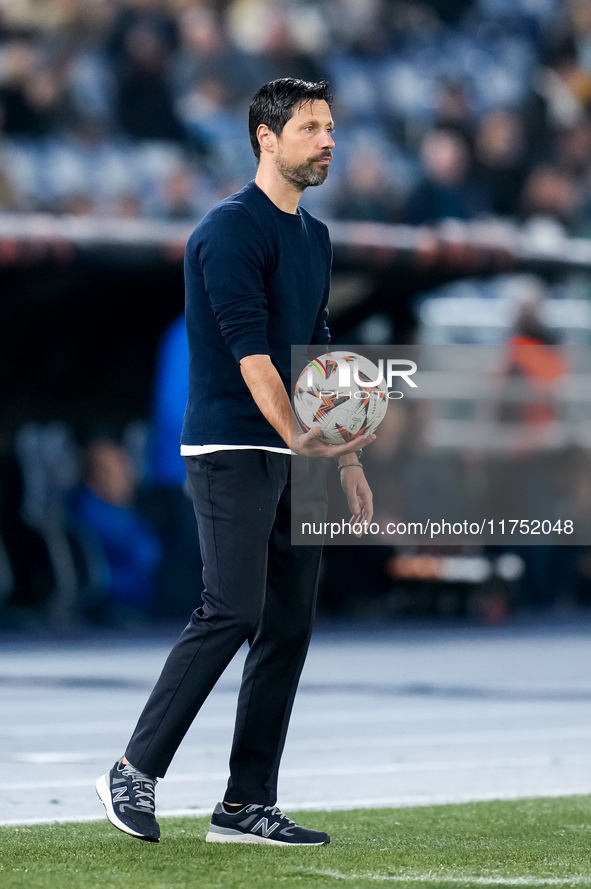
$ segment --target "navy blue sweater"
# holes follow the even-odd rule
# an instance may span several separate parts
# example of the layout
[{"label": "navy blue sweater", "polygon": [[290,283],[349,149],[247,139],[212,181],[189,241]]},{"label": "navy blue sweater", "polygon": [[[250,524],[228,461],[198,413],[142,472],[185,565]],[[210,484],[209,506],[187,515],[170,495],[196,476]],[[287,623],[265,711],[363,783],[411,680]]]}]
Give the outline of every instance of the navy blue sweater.
[{"label": "navy blue sweater", "polygon": [[236,194],[217,204],[204,218],[188,240],[185,257],[186,316],[190,358],[189,393],[181,440],[184,445],[222,444],[285,447],[285,443],[261,413],[243,379],[239,366],[240,359],[251,354],[268,354],[290,393],[291,345],[328,344],[329,336],[326,320],[330,281],[331,249],[327,227],[302,208],[297,215],[281,211],[253,181]]}]

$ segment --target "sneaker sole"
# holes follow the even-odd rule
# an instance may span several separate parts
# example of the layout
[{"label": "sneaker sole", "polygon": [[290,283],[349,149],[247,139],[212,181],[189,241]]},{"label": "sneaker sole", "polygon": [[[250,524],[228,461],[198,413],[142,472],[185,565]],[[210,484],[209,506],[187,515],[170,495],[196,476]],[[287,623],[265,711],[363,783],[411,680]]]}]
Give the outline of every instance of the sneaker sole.
[{"label": "sneaker sole", "polygon": [[329,841],[323,841],[316,843],[297,843],[281,841],[255,834],[238,832],[232,833],[220,833],[214,832],[210,829],[205,838],[206,842],[215,843],[232,843],[261,844],[286,847],[303,847],[308,846],[315,847],[328,845]]},{"label": "sneaker sole", "polygon": [[104,806],[108,820],[116,828],[130,836],[149,842],[159,842],[159,838],[153,838],[134,831],[118,818],[113,808],[109,784],[107,779],[109,775],[102,775],[96,782],[96,790],[99,797]]}]

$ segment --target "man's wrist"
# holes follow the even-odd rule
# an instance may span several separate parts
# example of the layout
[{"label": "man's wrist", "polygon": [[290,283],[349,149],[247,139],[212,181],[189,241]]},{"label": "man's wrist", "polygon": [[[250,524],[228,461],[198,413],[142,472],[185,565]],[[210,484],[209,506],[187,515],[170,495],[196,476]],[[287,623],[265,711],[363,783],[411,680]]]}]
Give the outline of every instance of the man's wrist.
[{"label": "man's wrist", "polygon": [[362,449],[336,458],[337,462],[339,466],[343,466],[349,464],[361,463]]}]

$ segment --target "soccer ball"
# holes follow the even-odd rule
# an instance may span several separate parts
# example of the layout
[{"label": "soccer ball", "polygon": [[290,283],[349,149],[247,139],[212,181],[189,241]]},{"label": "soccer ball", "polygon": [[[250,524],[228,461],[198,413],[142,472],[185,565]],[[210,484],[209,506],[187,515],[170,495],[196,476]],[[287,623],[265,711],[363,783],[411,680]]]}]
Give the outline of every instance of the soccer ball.
[{"label": "soccer ball", "polygon": [[314,427],[319,427],[326,442],[332,444],[348,443],[363,435],[372,433],[384,418],[388,404],[388,391],[384,380],[378,381],[380,373],[376,365],[368,359],[354,352],[334,351],[311,360],[298,378],[294,391],[293,409],[303,430],[308,431]]}]

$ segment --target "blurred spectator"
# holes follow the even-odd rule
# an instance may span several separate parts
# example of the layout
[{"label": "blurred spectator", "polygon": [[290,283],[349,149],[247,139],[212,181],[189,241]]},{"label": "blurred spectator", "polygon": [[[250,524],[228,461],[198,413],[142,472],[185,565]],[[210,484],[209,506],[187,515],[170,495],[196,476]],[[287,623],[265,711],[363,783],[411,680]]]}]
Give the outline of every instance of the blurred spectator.
[{"label": "blurred spectator", "polygon": [[[545,426],[557,418],[554,394],[557,385],[567,372],[568,362],[557,340],[555,332],[550,330],[542,321],[542,308],[547,293],[542,281],[532,276],[525,275],[520,278],[520,289],[517,293],[518,309],[514,327],[507,344],[507,373],[509,377],[523,377],[531,386],[531,391],[523,404],[516,404],[517,418],[530,426],[528,447],[535,447],[536,440],[531,427]],[[536,345],[537,349],[529,348]]]},{"label": "blurred spectator", "polygon": [[67,104],[64,94],[64,86],[62,77],[55,69],[40,65],[40,49],[31,38],[10,40],[2,52],[3,62],[0,89],[0,107],[2,111],[3,129],[6,134],[33,137],[39,137],[50,133],[68,120]]},{"label": "blurred spectator", "polygon": [[140,200],[136,195],[129,193],[125,193],[118,196],[112,205],[109,215],[122,219],[136,219],[142,217],[142,206]]},{"label": "blurred spectator", "polygon": [[154,213],[164,218],[174,220],[189,220],[196,221],[204,215],[211,203],[211,199],[203,185],[202,178],[188,166],[182,166],[170,172],[161,183],[155,201]]},{"label": "blurred spectator", "polygon": [[1,154],[0,157],[0,212],[3,212],[11,210],[15,208],[15,198],[14,193],[11,187],[10,181],[6,173],[2,168],[1,163]]},{"label": "blurred spectator", "polygon": [[573,126],[583,119],[586,107],[591,99],[591,76],[580,68],[575,55],[568,51],[560,54],[546,66],[540,67],[533,81],[533,87],[541,102],[541,109],[544,119],[538,125],[539,130],[547,132],[556,128]]},{"label": "blurred spectator", "polygon": [[[561,501],[572,502],[572,493],[560,489],[557,466],[560,462],[547,446],[553,423],[560,417],[554,393],[568,370],[568,360],[554,333],[543,324],[541,312],[545,297],[545,289],[542,282],[530,276],[523,276],[519,295],[519,308],[513,331],[507,343],[506,370],[508,381],[520,380],[529,387],[522,394],[523,401],[505,405],[500,414],[500,420],[520,423],[525,431],[513,457],[512,480],[506,488],[515,499],[513,507],[506,501],[501,504],[502,514],[514,513],[516,503],[528,514],[538,515],[559,516]],[[516,588],[517,606],[522,608],[555,609],[575,601],[578,547],[563,545],[531,545],[510,548],[523,558],[526,570]],[[574,488],[578,485],[579,477],[577,473]]]},{"label": "blurred spectator", "polygon": [[151,443],[150,452],[151,480],[157,484],[182,486],[186,479],[184,461],[180,454],[180,438],[183,419],[188,396],[189,355],[184,315],[179,315],[164,332],[159,345],[154,390]]},{"label": "blurred spectator", "polygon": [[525,134],[520,117],[516,112],[499,110],[489,112],[480,120],[475,139],[475,177],[482,185],[486,191],[491,205],[492,212],[501,216],[516,216],[519,208],[519,196],[522,191],[527,171]]},{"label": "blurred spectator", "polygon": [[567,172],[550,165],[539,165],[529,173],[521,196],[521,212],[524,218],[530,220],[537,217],[548,218],[562,225],[566,229],[572,232],[579,221],[579,212],[581,208],[581,203],[575,178]]},{"label": "blurred spectator", "polygon": [[437,128],[456,132],[463,137],[467,144],[471,145],[474,133],[474,126],[473,113],[469,102],[467,85],[460,81],[449,80],[443,79],[439,85],[434,123]]},{"label": "blurred spectator", "polygon": [[115,619],[149,614],[154,606],[157,570],[162,556],[162,546],[159,539],[135,506],[137,484],[131,460],[123,447],[110,439],[94,439],[86,448],[83,483],[73,499],[73,510],[77,518],[98,537],[103,547],[109,570],[109,593],[107,604]]},{"label": "blurred spectator", "polygon": [[166,330],[159,345],[154,390],[149,457],[149,483],[144,491],[143,504],[163,542],[163,556],[160,568],[156,608],[158,613],[168,616],[184,614],[198,606],[202,588],[201,577],[202,569],[197,526],[191,501],[184,489],[186,478],[184,461],[180,454],[180,435],[188,394],[188,373],[189,357],[184,315],[180,315]]},{"label": "blurred spectator", "polygon": [[0,106],[0,212],[17,209],[17,199],[15,190],[10,178],[9,165],[4,150],[2,135],[2,110]]},{"label": "blurred spectator", "polygon": [[327,48],[328,34],[320,5],[293,3],[281,4],[268,0],[233,0],[229,10],[228,21],[230,32],[236,44],[246,51],[258,55],[260,78],[262,82],[287,75],[313,81],[322,79],[324,72],[321,62],[322,50]]},{"label": "blurred spectator", "polygon": [[252,161],[247,152],[247,134],[244,126],[230,108],[230,101],[225,84],[222,80],[206,76],[202,80],[196,79],[178,103],[178,111],[191,141],[202,154],[209,153],[213,161],[210,166],[217,180],[230,176],[248,178],[253,167]]},{"label": "blurred spectator", "polygon": [[591,154],[591,121],[587,115],[572,126],[562,129],[557,133],[556,146],[556,157],[558,166],[564,171],[580,179],[584,179],[587,175]]},{"label": "blurred spectator", "polygon": [[397,222],[400,214],[399,199],[388,182],[387,171],[387,159],[378,152],[365,151],[352,156],[347,166],[345,181],[339,190],[333,208],[333,214],[336,219],[358,220],[387,223]]},{"label": "blurred spectator", "polygon": [[178,28],[175,16],[162,0],[123,0],[114,6],[117,11],[109,33],[106,38],[106,49],[109,56],[118,68],[133,59],[134,45],[137,35],[150,34],[166,56],[178,46]]},{"label": "blurred spectator", "polygon": [[441,20],[441,21],[451,25],[459,25],[467,12],[475,5],[474,0],[426,0],[427,5],[433,8]]},{"label": "blurred spectator", "polygon": [[137,23],[126,31],[124,39],[124,57],[116,73],[117,89],[117,121],[125,133],[137,139],[181,141],[184,137],[184,130],[175,110],[172,92],[167,80],[166,69],[170,50],[166,37],[159,28],[146,23]]},{"label": "blurred spectator", "polygon": [[411,224],[433,223],[448,218],[466,220],[491,211],[490,204],[482,187],[470,178],[470,156],[465,140],[455,132],[443,130],[431,130],[425,136],[421,144],[421,159],[423,167],[423,178],[409,195],[405,209],[405,221]]},{"label": "blurred spectator", "polygon": [[89,217],[94,215],[96,211],[96,204],[88,194],[74,193],[64,198],[60,205],[60,209],[63,214],[82,217]]},{"label": "blurred spectator", "polygon": [[217,83],[225,106],[229,109],[240,108],[242,104],[249,101],[264,80],[260,63],[255,55],[246,53],[231,40],[230,35],[224,28],[218,14],[204,6],[189,6],[180,17],[180,48],[173,61],[172,70],[177,93],[183,95],[197,87],[205,81]]}]

